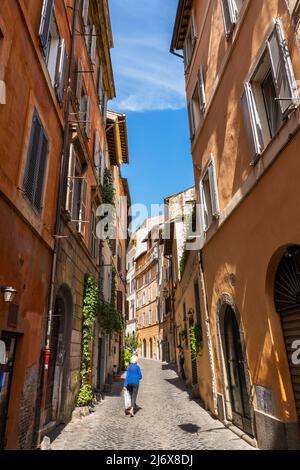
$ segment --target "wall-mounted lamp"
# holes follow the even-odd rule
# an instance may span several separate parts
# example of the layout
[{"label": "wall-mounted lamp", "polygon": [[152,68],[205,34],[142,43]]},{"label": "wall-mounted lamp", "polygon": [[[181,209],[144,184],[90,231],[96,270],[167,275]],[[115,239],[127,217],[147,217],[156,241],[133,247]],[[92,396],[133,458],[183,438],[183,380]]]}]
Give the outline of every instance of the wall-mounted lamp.
[{"label": "wall-mounted lamp", "polygon": [[188,316],[191,317],[193,317],[194,313],[194,309],[192,308],[190,308],[188,312]]},{"label": "wall-mounted lamp", "polygon": [[4,297],[4,301],[7,303],[9,303],[13,302],[14,299],[17,292],[16,289],[13,288],[8,286],[0,285],[0,292],[3,293]]},{"label": "wall-mounted lamp", "polygon": [[167,288],[164,288],[162,292],[163,292],[163,295],[164,299],[167,299],[169,295],[169,292]]}]

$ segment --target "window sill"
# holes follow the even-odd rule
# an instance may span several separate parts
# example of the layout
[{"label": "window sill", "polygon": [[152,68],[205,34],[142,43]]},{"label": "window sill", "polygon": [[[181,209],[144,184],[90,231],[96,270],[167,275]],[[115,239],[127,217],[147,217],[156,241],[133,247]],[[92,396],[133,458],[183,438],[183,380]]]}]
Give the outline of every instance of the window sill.
[{"label": "window sill", "polygon": [[[277,131],[274,135],[268,142],[262,151],[254,160],[250,162],[250,166],[252,167],[256,167],[260,161],[260,160],[264,158],[264,155],[268,153],[269,148],[273,146],[274,142],[280,137],[285,128],[293,117],[299,107],[300,110],[299,104],[297,107],[293,108],[285,118]],[[286,143],[290,140],[286,139]]]}]

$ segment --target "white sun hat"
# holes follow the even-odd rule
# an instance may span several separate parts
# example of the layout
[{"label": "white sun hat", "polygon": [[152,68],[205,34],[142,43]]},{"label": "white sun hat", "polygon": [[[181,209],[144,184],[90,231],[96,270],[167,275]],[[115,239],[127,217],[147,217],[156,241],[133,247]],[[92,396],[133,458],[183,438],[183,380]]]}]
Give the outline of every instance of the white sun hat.
[{"label": "white sun hat", "polygon": [[136,364],[138,361],[138,357],[135,355],[134,354],[131,358],[131,364]]}]

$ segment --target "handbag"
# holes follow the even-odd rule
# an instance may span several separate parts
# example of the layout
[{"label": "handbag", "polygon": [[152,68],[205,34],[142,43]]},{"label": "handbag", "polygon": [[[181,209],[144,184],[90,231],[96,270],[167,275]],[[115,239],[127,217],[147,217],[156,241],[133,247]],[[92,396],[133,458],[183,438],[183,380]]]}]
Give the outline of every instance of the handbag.
[{"label": "handbag", "polygon": [[126,388],[124,391],[124,395],[125,409],[131,408],[131,397],[130,393]]}]

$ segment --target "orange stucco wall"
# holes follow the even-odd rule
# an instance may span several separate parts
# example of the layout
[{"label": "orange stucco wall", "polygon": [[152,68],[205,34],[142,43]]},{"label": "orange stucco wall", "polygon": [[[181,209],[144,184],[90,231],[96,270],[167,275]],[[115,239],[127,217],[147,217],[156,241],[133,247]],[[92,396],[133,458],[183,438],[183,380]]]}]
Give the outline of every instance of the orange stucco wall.
[{"label": "orange stucco wall", "polygon": [[[0,299],[0,331],[11,331],[18,334],[16,357],[9,406],[6,433],[8,449],[30,446],[34,422],[34,403],[36,398],[37,380],[48,302],[48,294],[52,259],[53,233],[55,218],[59,168],[62,139],[62,111],[59,107],[52,89],[44,61],[40,51],[37,34],[42,5],[42,1],[38,0],[34,1],[34,8],[28,8],[30,2],[5,0],[1,2],[0,24],[4,37],[1,41],[0,50],[1,57],[0,78],[6,82],[6,104],[0,106],[0,213],[2,222],[0,228],[0,283],[13,286],[18,292],[14,302],[19,306],[18,320],[16,328],[9,328],[7,320],[8,306]],[[40,215],[36,214],[21,191],[23,180],[33,112],[36,107],[49,140],[49,150],[44,189],[46,198]]]},{"label": "orange stucco wall", "polygon": [[[261,55],[268,33],[271,29],[273,18],[281,17],[291,56],[296,79],[300,78],[300,58],[298,45],[285,1],[272,0],[264,2],[253,0],[244,3],[244,9],[230,41],[225,39],[220,2],[215,0],[208,2],[192,2],[196,12],[199,35],[195,53],[187,79],[187,95],[190,100],[200,63],[205,65],[205,87],[207,102],[207,110],[203,124],[196,135],[192,146],[193,160],[195,164],[195,182],[198,187],[201,171],[212,154],[215,160],[221,216],[206,233],[203,255],[209,314],[214,356],[214,363],[218,392],[223,393],[224,389],[221,367],[221,353],[218,341],[218,301],[223,294],[230,295],[239,312],[245,335],[245,345],[251,385],[259,385],[273,389],[275,404],[275,417],[284,421],[297,421],[288,363],[279,316],[275,311],[273,298],[274,272],[280,259],[276,255],[284,246],[300,243],[300,226],[295,215],[298,211],[300,197],[298,180],[299,168],[298,153],[300,138],[297,128],[299,120],[298,109],[265,149],[257,165],[251,166],[247,139],[240,102],[244,82]],[[295,136],[290,142],[290,137],[294,132]]]}]

